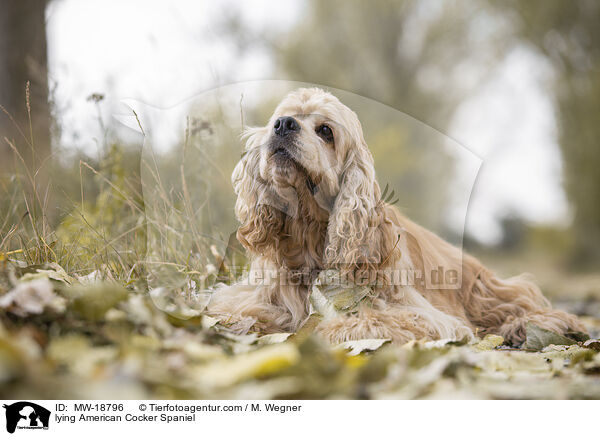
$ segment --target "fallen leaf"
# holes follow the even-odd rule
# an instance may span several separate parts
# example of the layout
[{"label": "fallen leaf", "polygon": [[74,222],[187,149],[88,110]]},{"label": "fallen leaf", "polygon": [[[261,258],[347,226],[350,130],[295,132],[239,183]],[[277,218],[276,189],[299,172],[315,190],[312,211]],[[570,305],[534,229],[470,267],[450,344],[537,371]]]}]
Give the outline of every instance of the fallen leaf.
[{"label": "fallen leaf", "polygon": [[72,308],[84,318],[92,321],[96,321],[102,319],[108,310],[112,308],[118,303],[126,299],[128,295],[127,289],[114,283],[104,282],[103,284],[99,284],[87,286],[80,285],[65,287],[61,291],[71,302]]},{"label": "fallen leaf", "polygon": [[371,287],[361,286],[356,286],[344,280],[340,275],[338,271],[332,270],[325,270],[320,273],[314,283],[311,289],[310,301],[316,311],[322,315],[325,319],[331,319],[339,314],[353,310],[371,291]]},{"label": "fallen leaf", "polygon": [[501,336],[496,335],[488,334],[478,343],[472,347],[478,350],[491,350],[503,344],[505,339]]},{"label": "fallen leaf", "polygon": [[267,345],[285,342],[291,334],[292,333],[272,333],[274,334],[270,334],[262,336],[257,339],[257,344],[263,345]]},{"label": "fallen leaf", "polygon": [[600,340],[596,339],[590,339],[586,341],[583,344],[584,347],[597,351],[600,351]]},{"label": "fallen leaf", "polygon": [[56,294],[51,283],[48,278],[40,278],[30,281],[22,282],[6,294],[0,297],[0,306],[13,314],[23,317],[33,314],[38,315],[42,313],[48,308],[56,312],[62,312],[65,308],[65,300]]},{"label": "fallen leaf", "polygon": [[211,328],[216,325],[219,321],[219,319],[214,317],[211,317],[207,315],[202,315],[201,325],[203,329],[207,330]]},{"label": "fallen leaf", "polygon": [[162,287],[150,289],[149,294],[156,307],[174,317],[180,319],[185,320],[202,315],[202,310],[207,306],[205,305],[199,308],[192,307],[185,301],[181,290],[172,290]]},{"label": "fallen leaf", "polygon": [[297,348],[290,343],[282,343],[269,346],[253,351],[244,354],[240,354],[226,360],[221,360],[210,364],[200,369],[196,375],[199,382],[205,385],[215,387],[226,387],[247,379],[269,375],[277,372],[296,363],[300,358],[300,354]]},{"label": "fallen leaf", "polygon": [[528,323],[526,327],[526,341],[521,347],[525,349],[536,350],[541,350],[550,345],[571,345],[577,342],[564,336],[542,328],[532,323]]},{"label": "fallen leaf", "polygon": [[67,284],[71,284],[73,282],[73,278],[69,276],[63,268],[59,264],[52,262],[54,263],[45,264],[43,268],[37,268],[35,273],[27,272],[18,280],[22,281],[29,281],[38,279],[42,278],[46,278],[57,281]]},{"label": "fallen leaf", "polygon": [[364,351],[372,351],[376,350],[386,343],[392,341],[389,339],[363,339],[361,340],[357,340],[347,341],[340,344],[339,345],[340,348],[348,349],[350,350],[348,354],[352,356],[358,355]]}]

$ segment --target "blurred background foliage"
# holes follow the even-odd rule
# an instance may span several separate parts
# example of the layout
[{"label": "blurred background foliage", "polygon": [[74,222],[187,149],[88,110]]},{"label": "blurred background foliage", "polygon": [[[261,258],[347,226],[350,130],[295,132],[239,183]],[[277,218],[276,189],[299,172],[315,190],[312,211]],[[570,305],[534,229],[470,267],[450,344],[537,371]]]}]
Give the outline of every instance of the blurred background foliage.
[{"label": "blurred background foliage", "polygon": [[573,235],[575,240],[570,264],[575,267],[598,267],[600,259],[600,203],[600,173],[594,169],[600,160],[600,153],[597,117],[600,112],[600,29],[596,23],[600,14],[600,4],[592,1],[579,1],[573,4],[564,1],[534,2],[525,3],[516,1],[507,2],[495,1],[491,5],[501,13],[514,15],[515,39],[520,43],[531,44],[552,63],[555,77],[548,90],[553,94],[559,125],[559,143],[562,150],[565,173],[565,188],[574,210]]}]

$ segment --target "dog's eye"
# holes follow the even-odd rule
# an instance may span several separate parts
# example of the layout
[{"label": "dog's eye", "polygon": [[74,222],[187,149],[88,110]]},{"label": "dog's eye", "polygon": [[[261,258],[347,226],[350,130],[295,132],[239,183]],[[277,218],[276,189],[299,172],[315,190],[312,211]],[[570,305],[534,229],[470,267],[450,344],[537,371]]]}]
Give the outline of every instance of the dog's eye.
[{"label": "dog's eye", "polygon": [[318,126],[316,130],[316,133],[323,138],[326,142],[333,143],[334,141],[333,133],[332,129],[328,126],[324,124],[319,126]]}]

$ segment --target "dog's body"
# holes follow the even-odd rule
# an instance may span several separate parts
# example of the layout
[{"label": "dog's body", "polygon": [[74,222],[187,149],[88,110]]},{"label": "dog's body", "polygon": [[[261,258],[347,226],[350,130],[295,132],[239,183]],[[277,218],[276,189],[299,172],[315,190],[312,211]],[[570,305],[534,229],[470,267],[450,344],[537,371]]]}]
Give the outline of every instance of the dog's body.
[{"label": "dog's body", "polygon": [[316,88],[299,90],[286,96],[265,128],[250,129],[246,153],[233,172],[232,179],[237,197],[236,214],[241,223],[237,236],[253,257],[250,274],[239,283],[219,288],[208,307],[210,312],[241,330],[251,327],[266,332],[295,331],[308,316],[311,283],[321,270],[333,269],[355,280],[366,280],[373,290],[352,310],[321,322],[317,330],[332,342],[369,338],[389,338],[397,342],[419,339],[459,338],[477,333],[496,333],[513,343],[523,342],[528,321],[558,333],[586,330],[575,316],[553,309],[536,285],[521,276],[502,281],[477,260],[406,218],[394,207],[383,202],[375,175],[372,157],[364,140],[360,124],[355,114],[329,93]]}]

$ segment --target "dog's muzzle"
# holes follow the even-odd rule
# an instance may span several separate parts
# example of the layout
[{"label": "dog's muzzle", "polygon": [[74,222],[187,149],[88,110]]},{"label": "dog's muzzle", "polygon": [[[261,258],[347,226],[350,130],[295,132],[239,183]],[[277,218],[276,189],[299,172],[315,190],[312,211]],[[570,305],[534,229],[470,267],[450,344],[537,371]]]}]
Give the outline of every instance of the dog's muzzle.
[{"label": "dog's muzzle", "polygon": [[274,126],[274,134],[280,137],[284,137],[290,134],[296,133],[300,130],[300,126],[298,122],[292,117],[288,116],[283,116],[285,117],[280,117],[275,121]]}]

